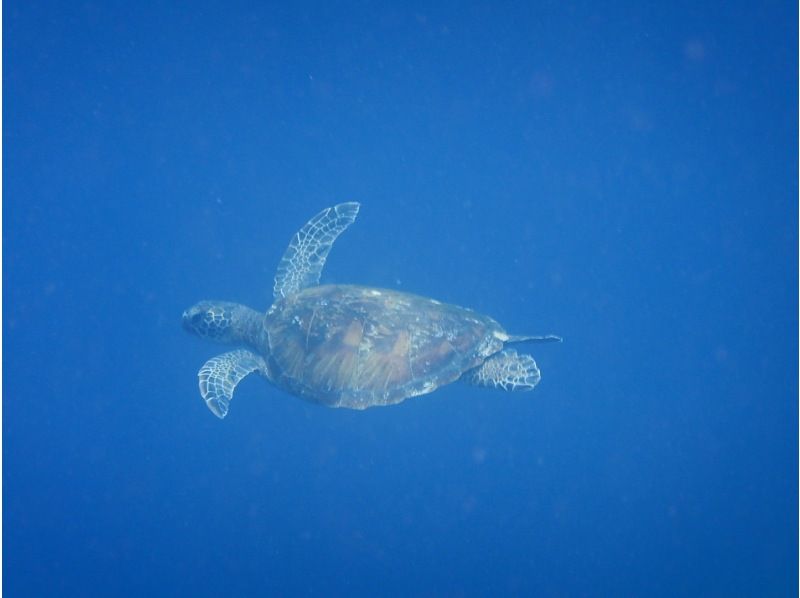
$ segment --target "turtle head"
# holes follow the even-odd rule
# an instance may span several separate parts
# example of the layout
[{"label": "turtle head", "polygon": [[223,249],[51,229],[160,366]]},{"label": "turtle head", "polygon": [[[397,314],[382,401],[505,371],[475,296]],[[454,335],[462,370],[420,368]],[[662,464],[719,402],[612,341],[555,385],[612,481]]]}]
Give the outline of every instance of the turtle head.
[{"label": "turtle head", "polygon": [[201,301],[183,312],[182,321],[183,327],[189,332],[203,338],[224,343],[236,343],[240,338],[239,330],[235,324],[239,315],[238,313],[243,306],[232,302],[216,301]]}]

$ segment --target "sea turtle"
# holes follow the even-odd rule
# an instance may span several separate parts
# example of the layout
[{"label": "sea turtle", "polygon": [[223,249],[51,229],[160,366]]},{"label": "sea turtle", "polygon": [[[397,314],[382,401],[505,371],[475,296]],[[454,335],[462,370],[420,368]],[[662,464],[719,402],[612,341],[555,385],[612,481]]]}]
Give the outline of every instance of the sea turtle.
[{"label": "sea turtle", "polygon": [[352,201],[322,210],[294,235],[277,269],[274,284],[274,302],[265,315],[241,304],[219,301],[202,301],[182,313],[185,330],[204,338],[243,347],[208,360],[198,372],[200,392],[210,410],[221,419],[226,416],[236,385],[250,373],[257,372],[277,386],[297,396],[326,406],[358,409],[399,403],[411,397],[428,393],[459,378],[478,386],[499,388],[507,391],[532,390],[540,380],[540,371],[532,357],[503,347],[506,343],[561,341],[557,336],[517,336],[508,334],[495,320],[471,310],[400,291],[350,285],[318,285],[323,266],[335,240],[355,219],[361,205]]}]

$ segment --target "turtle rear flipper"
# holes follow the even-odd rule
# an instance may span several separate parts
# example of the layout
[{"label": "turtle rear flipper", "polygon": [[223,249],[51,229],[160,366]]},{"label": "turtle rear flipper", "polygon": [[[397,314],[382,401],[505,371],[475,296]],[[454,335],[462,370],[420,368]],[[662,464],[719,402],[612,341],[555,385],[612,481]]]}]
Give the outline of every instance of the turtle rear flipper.
[{"label": "turtle rear flipper", "polygon": [[519,355],[514,349],[506,349],[488,358],[478,367],[465,374],[465,379],[472,384],[484,387],[497,388],[508,391],[530,391],[540,382],[541,375],[535,361],[530,355],[525,354]]},{"label": "turtle rear flipper", "polygon": [[198,372],[200,393],[210,410],[218,417],[222,419],[227,415],[234,391],[239,382],[248,375],[254,372],[267,376],[267,367],[263,358],[247,350],[236,350],[215,357],[207,361]]}]

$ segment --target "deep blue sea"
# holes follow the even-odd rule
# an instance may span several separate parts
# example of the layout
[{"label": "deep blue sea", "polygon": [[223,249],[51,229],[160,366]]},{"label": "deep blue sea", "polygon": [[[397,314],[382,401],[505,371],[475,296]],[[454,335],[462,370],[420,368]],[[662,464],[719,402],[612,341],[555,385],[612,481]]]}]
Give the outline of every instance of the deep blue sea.
[{"label": "deep blue sea", "polygon": [[[5,596],[796,596],[798,569],[798,13],[793,2],[156,2],[6,2],[3,7],[3,588]],[[198,395],[197,371],[206,360],[228,349],[185,334],[180,314],[199,299],[225,299],[267,310],[276,267],[293,233],[321,209],[347,200],[363,204],[357,222],[338,239],[321,278],[324,283],[356,283],[416,293],[488,313],[514,334],[561,334],[563,344],[518,346],[538,360],[543,380],[532,393],[508,393],[455,383],[398,405],[359,411],[333,409],[300,400],[253,375],[241,382],[226,420],[215,418]]]}]

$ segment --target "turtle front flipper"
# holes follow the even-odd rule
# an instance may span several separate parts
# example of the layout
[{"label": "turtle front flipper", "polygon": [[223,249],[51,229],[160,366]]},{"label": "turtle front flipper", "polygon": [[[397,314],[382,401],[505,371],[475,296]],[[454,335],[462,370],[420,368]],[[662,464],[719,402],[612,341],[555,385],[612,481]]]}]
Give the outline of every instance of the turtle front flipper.
[{"label": "turtle front flipper", "polygon": [[347,202],[325,209],[316,215],[297,232],[292,239],[277,268],[274,286],[274,296],[276,300],[292,295],[305,288],[317,285],[326,260],[332,246],[336,239],[348,226],[354,222],[361,204],[354,202]]},{"label": "turtle front flipper", "polygon": [[530,391],[540,382],[541,375],[535,361],[530,355],[525,354],[519,355],[514,349],[506,349],[486,359],[483,364],[465,374],[465,379],[472,384],[479,386],[502,389],[506,391]]},{"label": "turtle front flipper", "polygon": [[210,410],[221,419],[227,415],[234,391],[239,382],[249,374],[257,372],[267,376],[267,366],[263,358],[247,350],[237,350],[216,356],[205,363],[198,373],[200,393]]}]

